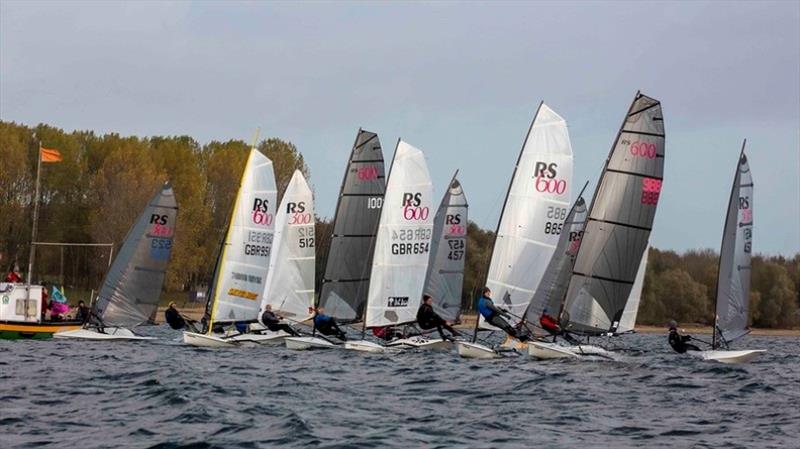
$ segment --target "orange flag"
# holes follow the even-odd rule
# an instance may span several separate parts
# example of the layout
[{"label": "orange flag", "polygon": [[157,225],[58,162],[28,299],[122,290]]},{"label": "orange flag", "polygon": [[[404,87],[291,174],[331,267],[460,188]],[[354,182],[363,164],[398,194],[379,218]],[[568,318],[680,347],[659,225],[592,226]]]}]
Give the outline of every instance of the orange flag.
[{"label": "orange flag", "polygon": [[52,149],[40,148],[41,161],[47,163],[53,163],[62,161],[62,156],[60,152],[56,149]]}]

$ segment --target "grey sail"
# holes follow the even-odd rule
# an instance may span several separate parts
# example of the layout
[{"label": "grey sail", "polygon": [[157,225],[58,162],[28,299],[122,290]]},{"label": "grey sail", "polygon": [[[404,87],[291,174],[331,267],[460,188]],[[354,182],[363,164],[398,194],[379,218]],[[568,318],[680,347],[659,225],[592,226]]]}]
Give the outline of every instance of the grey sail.
[{"label": "grey sail", "polygon": [[569,283],[575,260],[581,241],[587,213],[587,206],[583,198],[580,194],[565,218],[563,229],[561,233],[554,253],[535,293],[525,312],[524,318],[527,323],[538,326],[539,319],[545,311],[553,317],[558,316],[562,307]]},{"label": "grey sail", "polygon": [[468,208],[467,200],[460,182],[456,178],[456,172],[442,200],[434,220],[430,259],[423,292],[432,296],[434,310],[447,321],[457,321],[460,315],[466,251]]},{"label": "grey sail", "polygon": [[377,134],[363,130],[359,130],[345,173],[341,188],[334,219],[333,228],[320,294],[319,305],[325,308],[327,314],[343,321],[354,321],[362,318],[367,299],[372,262],[372,256],[385,189],[384,159]]},{"label": "grey sail", "polygon": [[156,311],[172,249],[178,209],[173,191],[169,183],[165,183],[148,204],[128,233],[121,248],[109,269],[94,306],[94,313],[102,319],[103,324],[109,326],[132,327],[146,322]]},{"label": "grey sail", "polygon": [[590,207],[584,232],[569,284],[564,310],[560,318],[563,327],[570,331],[590,335],[616,332],[637,274],[652,229],[663,180],[664,149],[664,130],[661,103],[638,92],[630,107],[606,162]]},{"label": "grey sail", "polygon": [[726,218],[721,248],[716,303],[716,319],[715,348],[720,343],[727,343],[747,334],[749,289],[750,289],[753,218],[753,182],[748,162],[743,145],[732,187]]}]

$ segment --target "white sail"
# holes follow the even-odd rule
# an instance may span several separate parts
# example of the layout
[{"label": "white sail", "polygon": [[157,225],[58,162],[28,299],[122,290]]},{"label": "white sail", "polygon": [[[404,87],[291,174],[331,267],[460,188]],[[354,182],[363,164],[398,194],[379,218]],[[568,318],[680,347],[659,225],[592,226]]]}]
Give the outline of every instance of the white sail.
[{"label": "white sail", "polygon": [[642,297],[642,292],[649,254],[649,247],[647,247],[642,258],[629,298],[621,317],[617,333],[622,333],[629,332],[634,330],[640,304]]},{"label": "white sail", "polygon": [[[495,305],[509,310],[514,316],[510,321],[513,325],[519,321],[535,291],[553,254],[569,208],[572,179],[573,157],[566,121],[542,102],[533,120],[515,168],[499,223],[486,285],[492,290]],[[480,317],[480,326],[485,329],[495,329]]]},{"label": "white sail", "polygon": [[314,296],[315,264],[315,247],[313,194],[300,170],[295,170],[282,199],[277,213],[274,244],[261,308],[268,304],[276,311],[289,318],[300,321],[309,315],[309,308],[313,306]]},{"label": "white sail", "polygon": [[404,142],[399,140],[387,184],[378,230],[370,279],[365,327],[376,327],[401,324],[414,321],[421,299],[428,263],[435,211],[432,201],[433,197],[431,181],[424,155],[421,151]]},{"label": "white sail", "polygon": [[229,323],[239,321],[252,321],[257,319],[268,271],[274,236],[277,192],[272,162],[256,149],[252,149],[245,167],[222,251],[219,259],[212,291],[210,316],[212,323]]}]

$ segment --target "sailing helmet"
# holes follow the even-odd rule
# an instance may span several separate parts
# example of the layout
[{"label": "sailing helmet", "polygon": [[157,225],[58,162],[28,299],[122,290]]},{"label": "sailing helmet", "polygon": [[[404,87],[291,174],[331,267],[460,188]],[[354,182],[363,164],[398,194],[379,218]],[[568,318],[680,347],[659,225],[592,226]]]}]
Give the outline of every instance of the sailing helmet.
[{"label": "sailing helmet", "polygon": [[675,329],[677,329],[678,324],[677,323],[674,319],[669,321],[669,328],[670,330]]}]

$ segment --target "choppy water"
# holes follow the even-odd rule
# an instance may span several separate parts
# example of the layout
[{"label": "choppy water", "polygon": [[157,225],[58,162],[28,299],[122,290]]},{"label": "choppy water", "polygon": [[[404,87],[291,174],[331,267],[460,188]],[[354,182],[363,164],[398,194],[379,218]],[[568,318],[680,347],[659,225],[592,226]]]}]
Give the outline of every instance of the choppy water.
[{"label": "choppy water", "polygon": [[392,355],[373,355],[344,351],[291,352],[282,347],[239,348],[228,350],[189,349],[176,341],[178,335],[162,326],[143,331],[165,339],[152,342],[112,343],[60,341],[0,341],[0,448],[64,447],[169,448],[348,447],[659,447],[798,447],[800,439],[800,338],[745,337],[741,347],[770,349],[750,365],[726,366],[672,353],[666,347],[665,336],[635,335],[624,338],[624,344],[648,350],[623,361],[539,361],[523,358],[496,361],[462,360],[455,353],[409,352]]}]

